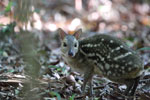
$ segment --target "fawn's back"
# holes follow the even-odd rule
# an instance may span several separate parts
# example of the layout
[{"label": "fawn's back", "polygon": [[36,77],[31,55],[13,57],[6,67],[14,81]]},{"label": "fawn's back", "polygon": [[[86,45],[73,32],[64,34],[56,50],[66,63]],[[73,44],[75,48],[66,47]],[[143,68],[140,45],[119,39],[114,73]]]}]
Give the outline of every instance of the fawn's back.
[{"label": "fawn's back", "polygon": [[100,34],[101,35],[96,35],[83,40],[79,41],[79,45],[80,51],[84,52],[84,53],[88,59],[92,60],[96,66],[97,66],[104,76],[112,80],[114,80],[124,78],[134,78],[140,75],[143,71],[143,64],[138,54],[128,47],[128,46],[118,39],[114,37],[108,35]]}]

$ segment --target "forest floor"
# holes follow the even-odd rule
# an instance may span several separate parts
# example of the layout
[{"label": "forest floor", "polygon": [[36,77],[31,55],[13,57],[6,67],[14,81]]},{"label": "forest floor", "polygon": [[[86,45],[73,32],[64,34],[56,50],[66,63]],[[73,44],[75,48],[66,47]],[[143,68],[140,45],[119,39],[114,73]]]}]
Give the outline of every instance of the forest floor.
[{"label": "forest floor", "polygon": [[[130,47],[135,50],[142,48],[144,50],[136,51],[140,54],[146,69],[145,75],[143,77],[140,81],[135,95],[136,100],[150,100],[150,70],[147,68],[150,68],[150,48],[143,48],[144,47],[150,47],[150,2],[136,2],[118,0],[104,0],[107,2],[103,2],[103,0],[99,0],[97,3],[96,0],[89,0],[88,6],[85,11],[77,12],[72,5],[74,4],[68,1],[62,0],[62,2],[59,2],[51,0],[46,0],[48,1],[39,2],[38,7],[33,14],[32,19],[33,26],[27,27],[28,31],[21,33],[18,23],[13,20],[12,22],[11,14],[14,13],[13,10],[8,11],[10,12],[0,13],[0,100],[22,100],[26,98],[30,98],[30,100],[84,100],[85,98],[88,100],[89,96],[88,91],[86,91],[87,94],[81,96],[81,86],[83,83],[83,75],[70,69],[70,68],[63,60],[61,56],[60,47],[60,39],[57,30],[60,26],[65,30],[69,30],[72,34],[72,29],[79,28],[83,28],[83,34],[80,36],[83,38],[96,34],[102,34],[100,33],[108,34],[112,35],[121,39]],[[125,89],[125,85],[115,83],[108,80],[101,76],[96,75],[93,80],[94,94],[94,100],[125,100],[125,96],[122,95]],[[0,0],[0,12],[9,9],[8,2],[10,0]],[[30,84],[28,94],[24,87],[28,84]],[[29,67],[33,65],[35,68]],[[31,96],[29,97],[23,97],[25,96]],[[36,82],[31,82],[33,80]]]}]

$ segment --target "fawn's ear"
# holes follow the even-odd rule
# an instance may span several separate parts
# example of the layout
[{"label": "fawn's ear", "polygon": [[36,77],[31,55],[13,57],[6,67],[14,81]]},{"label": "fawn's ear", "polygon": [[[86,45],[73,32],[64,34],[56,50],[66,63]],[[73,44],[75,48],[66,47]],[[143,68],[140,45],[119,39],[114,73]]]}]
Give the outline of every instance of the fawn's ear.
[{"label": "fawn's ear", "polygon": [[77,29],[79,30],[75,31],[76,32],[72,35],[76,37],[76,39],[79,39],[81,32],[82,34],[82,29]]},{"label": "fawn's ear", "polygon": [[60,28],[58,30],[58,34],[59,33],[61,39],[63,40],[64,38],[67,34],[68,33],[64,32],[65,31]]}]

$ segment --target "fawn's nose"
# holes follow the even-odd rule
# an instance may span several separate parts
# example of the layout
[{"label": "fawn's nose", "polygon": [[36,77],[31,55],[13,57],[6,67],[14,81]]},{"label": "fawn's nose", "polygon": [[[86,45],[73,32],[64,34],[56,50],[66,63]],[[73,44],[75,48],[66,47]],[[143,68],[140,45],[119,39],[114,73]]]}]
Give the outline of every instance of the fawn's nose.
[{"label": "fawn's nose", "polygon": [[69,50],[68,53],[69,56],[73,57],[74,55],[73,51],[71,50]]}]

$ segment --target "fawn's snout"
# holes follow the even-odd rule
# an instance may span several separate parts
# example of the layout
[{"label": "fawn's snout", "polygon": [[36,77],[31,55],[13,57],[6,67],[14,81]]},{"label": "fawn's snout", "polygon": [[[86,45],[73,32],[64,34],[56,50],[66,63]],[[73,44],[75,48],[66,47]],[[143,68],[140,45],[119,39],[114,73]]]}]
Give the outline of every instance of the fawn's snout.
[{"label": "fawn's snout", "polygon": [[75,54],[74,53],[72,49],[71,48],[68,52],[68,56],[73,57],[74,57]]}]

